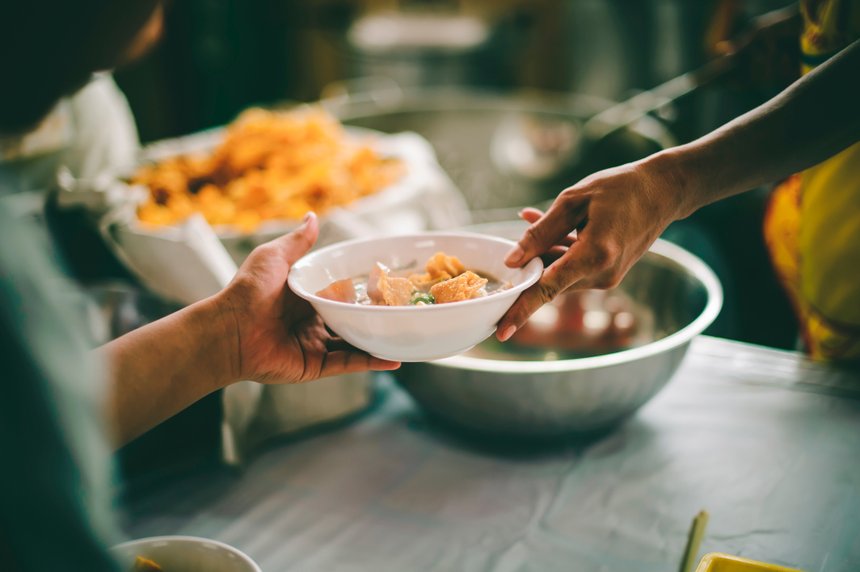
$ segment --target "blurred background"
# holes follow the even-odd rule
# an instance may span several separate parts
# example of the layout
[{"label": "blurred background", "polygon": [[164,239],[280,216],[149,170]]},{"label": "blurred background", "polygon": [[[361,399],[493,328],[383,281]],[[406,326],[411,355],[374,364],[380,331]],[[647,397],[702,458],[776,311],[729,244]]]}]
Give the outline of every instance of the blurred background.
[{"label": "blurred background", "polygon": [[[578,136],[585,121],[604,109],[705,64],[715,56],[715,43],[733,38],[748,28],[753,17],[790,4],[785,0],[185,0],[168,3],[163,37],[157,46],[143,58],[113,73],[129,103],[143,144],[224,126],[249,106],[277,107],[323,100],[343,123],[392,133],[415,131],[431,142],[442,166],[466,198],[476,223],[511,219],[520,206],[546,204],[564,188],[595,170],[632,161],[669,146],[694,139],[768,99],[785,85],[751,82],[747,76],[718,77],[655,109],[640,121],[599,139],[573,167],[542,177],[500,168],[498,140],[522,143],[516,120],[524,119],[540,139],[559,145]],[[703,209],[669,228],[664,236],[700,256],[717,272],[726,293],[722,315],[705,333],[790,350],[797,346],[797,331],[791,308],[775,278],[762,238],[762,221],[769,189],[763,188]],[[148,298],[131,273],[103,247],[101,235],[75,211],[56,212],[49,218],[72,273],[98,297],[112,338],[176,308]],[[127,447],[122,453],[124,473],[148,477],[170,463],[194,464],[201,457],[217,460],[221,397],[214,394]],[[131,284],[133,288],[103,286],[106,279]]]},{"label": "blurred background", "polygon": [[[322,97],[343,97],[342,121],[388,131],[416,130],[433,142],[443,164],[461,186],[496,188],[482,199],[479,190],[462,189],[476,209],[522,204],[521,183],[483,174],[488,149],[473,151],[475,158],[462,159],[463,148],[446,149],[463,131],[488,129],[487,125],[463,123],[467,111],[483,107],[525,105],[525,101],[498,98],[530,92],[529,105],[587,117],[605,101],[619,101],[702,65],[711,57],[715,34],[728,39],[741,32],[756,15],[787,5],[786,0],[400,0],[186,0],[169,4],[163,40],[149,55],[114,74],[130,103],[143,143],[226,124],[247,106],[317,101]],[[710,333],[775,347],[794,348],[797,336],[788,304],[774,279],[759,231],[767,188],[705,209],[669,230],[668,237],[703,257],[719,273],[728,294],[725,311]],[[538,198],[548,198],[589,171],[638,158],[667,144],[691,140],[764,101],[779,88],[717,80],[653,114],[665,132],[654,142],[625,142],[562,181],[544,181]],[[444,103],[433,96],[440,88],[447,88]],[[377,104],[368,111],[366,101]]]},{"label": "blurred background", "polygon": [[[705,62],[708,29],[723,2],[672,0],[187,0],[170,4],[164,37],[152,54],[117,73],[116,78],[132,104],[142,140],[151,141],[225,123],[248,105],[286,100],[311,101],[318,99],[329,85],[347,78],[371,77],[392,79],[404,87],[459,85],[496,90],[535,89],[572,92],[618,99],[651,87]],[[734,2],[733,27],[754,16],[786,4],[786,0]],[[703,117],[684,128],[703,130],[720,119]]]}]

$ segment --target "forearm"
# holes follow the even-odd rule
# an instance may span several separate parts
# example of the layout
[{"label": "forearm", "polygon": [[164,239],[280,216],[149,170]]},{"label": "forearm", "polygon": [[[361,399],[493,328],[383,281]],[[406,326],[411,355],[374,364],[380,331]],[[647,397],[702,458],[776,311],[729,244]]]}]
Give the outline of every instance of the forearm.
[{"label": "forearm", "polygon": [[115,340],[98,350],[104,353],[110,368],[107,416],[116,446],[124,444],[208,394],[233,382],[238,366],[235,361],[235,325],[217,296],[200,302]]},{"label": "forearm", "polygon": [[660,153],[646,160],[646,164],[670,176],[678,193],[679,217],[687,216],[700,207],[718,200],[779,179],[812,166],[837,153],[860,139],[860,111],[857,104],[860,91],[860,40],[766,103],[696,141]]}]

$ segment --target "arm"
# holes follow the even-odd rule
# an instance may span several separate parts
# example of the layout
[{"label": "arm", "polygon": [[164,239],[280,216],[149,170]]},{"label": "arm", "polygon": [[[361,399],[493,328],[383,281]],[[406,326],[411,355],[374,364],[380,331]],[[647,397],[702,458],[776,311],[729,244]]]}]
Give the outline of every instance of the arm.
[{"label": "arm", "polygon": [[525,291],[500,322],[497,336],[502,340],[508,339],[536,309],[567,288],[607,288],[616,286],[631,267],[670,223],[685,217],[705,205],[813,166],[860,140],[860,112],[857,105],[860,82],[860,41],[855,42],[828,62],[794,83],[777,97],[696,141],[652,155],[638,162],[595,173],[562,192],[545,214],[530,208],[522,216],[532,224],[505,262],[515,267],[540,254],[552,260],[538,284]]},{"label": "arm", "polygon": [[653,160],[677,171],[678,197],[684,204],[684,216],[707,204],[781,178],[815,165],[839,152],[860,139],[860,39],[827,62],[766,103],[709,134],[686,145],[657,154]]},{"label": "arm", "polygon": [[236,364],[231,361],[233,341],[229,315],[219,295],[200,302],[119,338],[100,348],[109,366],[107,410],[108,422],[115,445],[122,445],[210,393],[226,386],[236,378]]},{"label": "arm", "polygon": [[311,215],[299,229],[254,250],[227,288],[215,295],[154,323],[134,331],[102,347],[111,368],[108,408],[108,418],[116,445],[127,442],[206,395],[239,380],[254,380],[266,383],[298,383],[347,372],[395,369],[399,364],[372,357],[351,347],[328,333],[321,319],[306,302],[294,295],[285,283],[291,265],[309,250],[316,240],[318,229],[316,218]]}]

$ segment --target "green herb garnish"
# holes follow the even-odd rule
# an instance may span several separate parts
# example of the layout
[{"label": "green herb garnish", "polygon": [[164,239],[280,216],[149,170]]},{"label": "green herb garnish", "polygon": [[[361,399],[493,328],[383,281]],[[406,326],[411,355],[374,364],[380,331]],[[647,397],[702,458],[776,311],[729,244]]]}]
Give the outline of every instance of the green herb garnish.
[{"label": "green herb garnish", "polygon": [[410,305],[425,304],[435,304],[435,299],[433,295],[426,292],[418,291],[414,292],[410,301]]}]

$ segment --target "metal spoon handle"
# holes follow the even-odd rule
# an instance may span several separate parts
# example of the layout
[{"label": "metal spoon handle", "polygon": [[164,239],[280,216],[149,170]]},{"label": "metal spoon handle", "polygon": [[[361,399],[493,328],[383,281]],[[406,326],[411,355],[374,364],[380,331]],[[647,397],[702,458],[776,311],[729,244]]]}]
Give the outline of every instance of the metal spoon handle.
[{"label": "metal spoon handle", "polygon": [[593,141],[600,139],[618,130],[628,126],[644,116],[724,76],[735,69],[736,58],[731,55],[725,55],[714,59],[698,69],[688,72],[667,81],[649,90],[642,92],[591,117],[584,125],[584,131],[588,140]]}]

